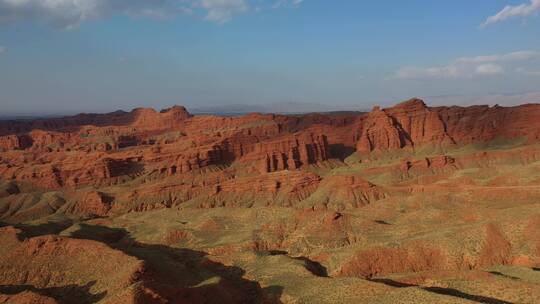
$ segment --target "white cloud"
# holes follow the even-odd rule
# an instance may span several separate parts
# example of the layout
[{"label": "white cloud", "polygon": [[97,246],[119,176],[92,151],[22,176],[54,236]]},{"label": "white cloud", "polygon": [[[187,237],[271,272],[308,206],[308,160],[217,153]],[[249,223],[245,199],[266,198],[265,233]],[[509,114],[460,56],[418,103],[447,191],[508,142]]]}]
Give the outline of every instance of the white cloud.
[{"label": "white cloud", "polygon": [[532,59],[536,58],[540,58],[540,52],[532,51],[517,51],[519,52],[514,52],[506,54],[500,55],[488,55],[472,57],[467,57],[459,58],[457,62],[472,63],[477,63],[500,62],[508,62],[523,61]]},{"label": "white cloud", "polygon": [[510,18],[517,17],[526,17],[535,14],[540,11],[540,0],[530,0],[530,3],[525,3],[520,5],[512,6],[506,6],[500,11],[496,14],[487,18],[485,22],[481,25],[484,27],[495,23],[504,21]]},{"label": "white cloud", "polygon": [[457,77],[461,74],[458,67],[453,65],[447,65],[449,66],[424,68],[416,67],[404,67],[399,69],[395,74],[393,78],[400,79],[432,79],[449,78],[453,78]]},{"label": "white cloud", "polygon": [[432,105],[441,105],[445,106],[454,105],[495,105],[497,104],[507,106],[519,105],[529,103],[540,103],[540,92],[536,91],[527,92],[504,94],[492,94],[473,96],[462,95],[432,96],[428,96],[420,97],[428,103]]},{"label": "white cloud", "polygon": [[135,17],[141,16],[159,18],[171,18],[189,11],[189,8],[184,1],[162,0],[149,1],[139,0],[118,0],[114,1],[102,0],[0,0],[0,23],[10,23],[24,21],[34,21],[47,23],[60,28],[69,29],[77,26],[84,21],[100,19],[113,14],[123,14]]},{"label": "white cloud", "polygon": [[480,65],[475,68],[475,73],[479,75],[483,75],[487,76],[492,75],[497,75],[504,74],[504,68],[501,66],[497,64],[493,64],[489,63],[491,64],[484,64]]},{"label": "white cloud", "polygon": [[219,23],[224,23],[230,20],[234,14],[243,12],[247,11],[249,7],[248,3],[244,0],[200,0],[200,6],[206,10],[207,10],[207,14],[205,18],[207,20]]},{"label": "white cloud", "polygon": [[[0,0],[0,25],[18,22],[34,22],[43,23],[66,29],[75,28],[85,21],[100,19],[120,14],[135,17],[146,17],[158,19],[169,19],[188,14],[200,16],[207,20],[221,24],[230,20],[236,15],[252,10],[250,1],[257,7],[262,8],[265,2],[269,6],[276,4],[274,0],[151,0],[29,0]],[[304,0],[278,0],[297,7]]]},{"label": "white cloud", "polygon": [[273,7],[276,8],[283,7],[281,6],[286,6],[290,5],[291,6],[297,7],[305,0],[278,0],[278,1],[274,3]]},{"label": "white cloud", "polygon": [[526,69],[522,67],[518,68],[516,70],[517,73],[528,76],[540,76],[540,71],[533,71]]},{"label": "white cloud", "polygon": [[404,67],[399,69],[391,78],[396,79],[443,79],[462,78],[478,76],[490,76],[501,75],[505,73],[505,66],[510,65],[514,65],[520,62],[540,59],[540,52],[532,51],[521,51],[504,54],[496,55],[487,55],[472,57],[462,57],[447,65],[436,67]]}]

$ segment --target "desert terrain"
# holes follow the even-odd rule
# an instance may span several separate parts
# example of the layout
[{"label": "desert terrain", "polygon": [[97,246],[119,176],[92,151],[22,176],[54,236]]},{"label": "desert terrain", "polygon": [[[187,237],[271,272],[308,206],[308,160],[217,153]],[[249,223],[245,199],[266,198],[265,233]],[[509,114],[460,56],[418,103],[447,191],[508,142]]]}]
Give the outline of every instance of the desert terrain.
[{"label": "desert terrain", "polygon": [[288,115],[258,114],[230,117],[191,114],[180,105],[162,111],[145,108],[102,114],[82,114],[70,117],[0,122],[0,303],[414,303],[540,303],[540,103],[517,106],[430,107],[421,99],[412,99],[388,108],[375,107],[369,112]]}]

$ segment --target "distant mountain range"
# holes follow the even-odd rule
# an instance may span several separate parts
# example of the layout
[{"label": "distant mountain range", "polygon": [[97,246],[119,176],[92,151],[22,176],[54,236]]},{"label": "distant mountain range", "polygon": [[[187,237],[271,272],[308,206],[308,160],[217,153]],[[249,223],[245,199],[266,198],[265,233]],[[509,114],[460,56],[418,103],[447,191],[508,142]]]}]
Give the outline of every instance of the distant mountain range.
[{"label": "distant mountain range", "polygon": [[[223,105],[203,106],[199,107],[195,106],[187,106],[189,112],[196,115],[206,115],[232,116],[243,115],[249,113],[265,113],[288,114],[322,113],[341,112],[369,112],[371,109],[366,109],[358,108],[353,105],[346,106],[340,105],[329,105],[313,103],[282,102],[284,103],[273,103],[265,105],[245,104],[233,104]],[[0,121],[4,120],[30,120],[56,118],[74,115],[75,113],[42,114],[26,113],[5,113],[0,115]]]},{"label": "distant mountain range", "polygon": [[359,112],[366,112],[370,109],[360,109],[354,106],[326,105],[324,104],[308,103],[284,102],[282,103],[273,103],[265,105],[254,105],[238,104],[222,105],[198,107],[188,107],[190,113],[197,114],[227,115],[231,115],[251,113],[255,112],[262,113],[296,114],[319,112],[340,112],[344,111],[348,112],[352,111]]}]

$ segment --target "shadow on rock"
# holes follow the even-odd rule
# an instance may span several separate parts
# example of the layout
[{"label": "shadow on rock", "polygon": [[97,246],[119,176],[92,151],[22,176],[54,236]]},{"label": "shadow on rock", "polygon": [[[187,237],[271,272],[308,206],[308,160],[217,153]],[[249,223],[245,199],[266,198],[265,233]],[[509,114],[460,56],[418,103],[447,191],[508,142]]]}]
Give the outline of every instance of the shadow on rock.
[{"label": "shadow on rock", "polygon": [[18,294],[26,291],[30,291],[35,293],[55,299],[58,302],[62,304],[74,304],[95,303],[106,297],[106,292],[98,294],[93,294],[89,291],[96,282],[94,280],[83,286],[75,285],[70,285],[59,287],[37,288],[31,285],[0,285],[0,294],[13,295]]},{"label": "shadow on rock", "polygon": [[305,268],[309,271],[314,275],[320,277],[328,277],[328,273],[326,267],[321,264],[306,257],[291,257],[287,251],[277,250],[271,250],[267,252],[267,253],[271,255],[283,255],[287,256],[292,259],[302,261],[305,263]]},{"label": "shadow on rock", "polygon": [[507,278],[513,280],[520,280],[520,278],[518,277],[508,275],[500,272],[494,271],[490,271],[489,273],[493,275],[502,277]]},{"label": "shadow on rock", "polygon": [[424,287],[413,284],[410,284],[392,280],[390,279],[384,279],[370,279],[370,281],[384,284],[388,286],[399,288],[417,287],[426,291],[442,295],[451,296],[479,303],[492,304],[511,304],[513,303],[493,298],[484,296],[468,294],[455,289],[450,288],[434,287]]},{"label": "shadow on rock", "polygon": [[258,282],[244,278],[245,270],[235,266],[228,266],[218,262],[210,260],[205,252],[182,248],[176,248],[158,244],[144,244],[133,239],[126,229],[80,224],[80,229],[72,233],[72,237],[82,239],[88,239],[102,242],[107,244],[112,248],[122,251],[145,262],[145,269],[140,278],[145,288],[152,291],[152,299],[141,300],[140,303],[188,303],[281,303],[280,298],[283,290],[282,286],[270,286],[263,289]]},{"label": "shadow on rock", "polygon": [[68,228],[73,224],[73,220],[65,220],[61,221],[52,221],[45,223],[37,225],[21,224],[17,224],[13,226],[22,231],[18,236],[20,240],[27,238],[35,237],[45,235],[53,234],[57,234],[64,230]]},{"label": "shadow on rock", "polygon": [[329,146],[330,154],[331,156],[340,160],[343,161],[350,156],[356,152],[356,149],[353,147],[346,146],[343,144],[332,144]]}]

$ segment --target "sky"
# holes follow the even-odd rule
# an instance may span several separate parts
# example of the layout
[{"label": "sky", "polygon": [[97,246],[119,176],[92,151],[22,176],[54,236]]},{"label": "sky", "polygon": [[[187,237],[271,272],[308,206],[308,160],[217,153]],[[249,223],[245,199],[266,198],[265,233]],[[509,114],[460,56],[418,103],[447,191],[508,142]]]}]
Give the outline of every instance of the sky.
[{"label": "sky", "polygon": [[0,114],[54,114],[127,110],[141,106],[159,109],[178,104],[193,108],[234,105],[303,104],[311,104],[362,110],[377,105],[388,106],[412,97],[422,97],[430,105],[502,104],[507,105],[540,101],[540,0],[461,0],[443,1],[421,0],[339,0],[0,0]]}]

